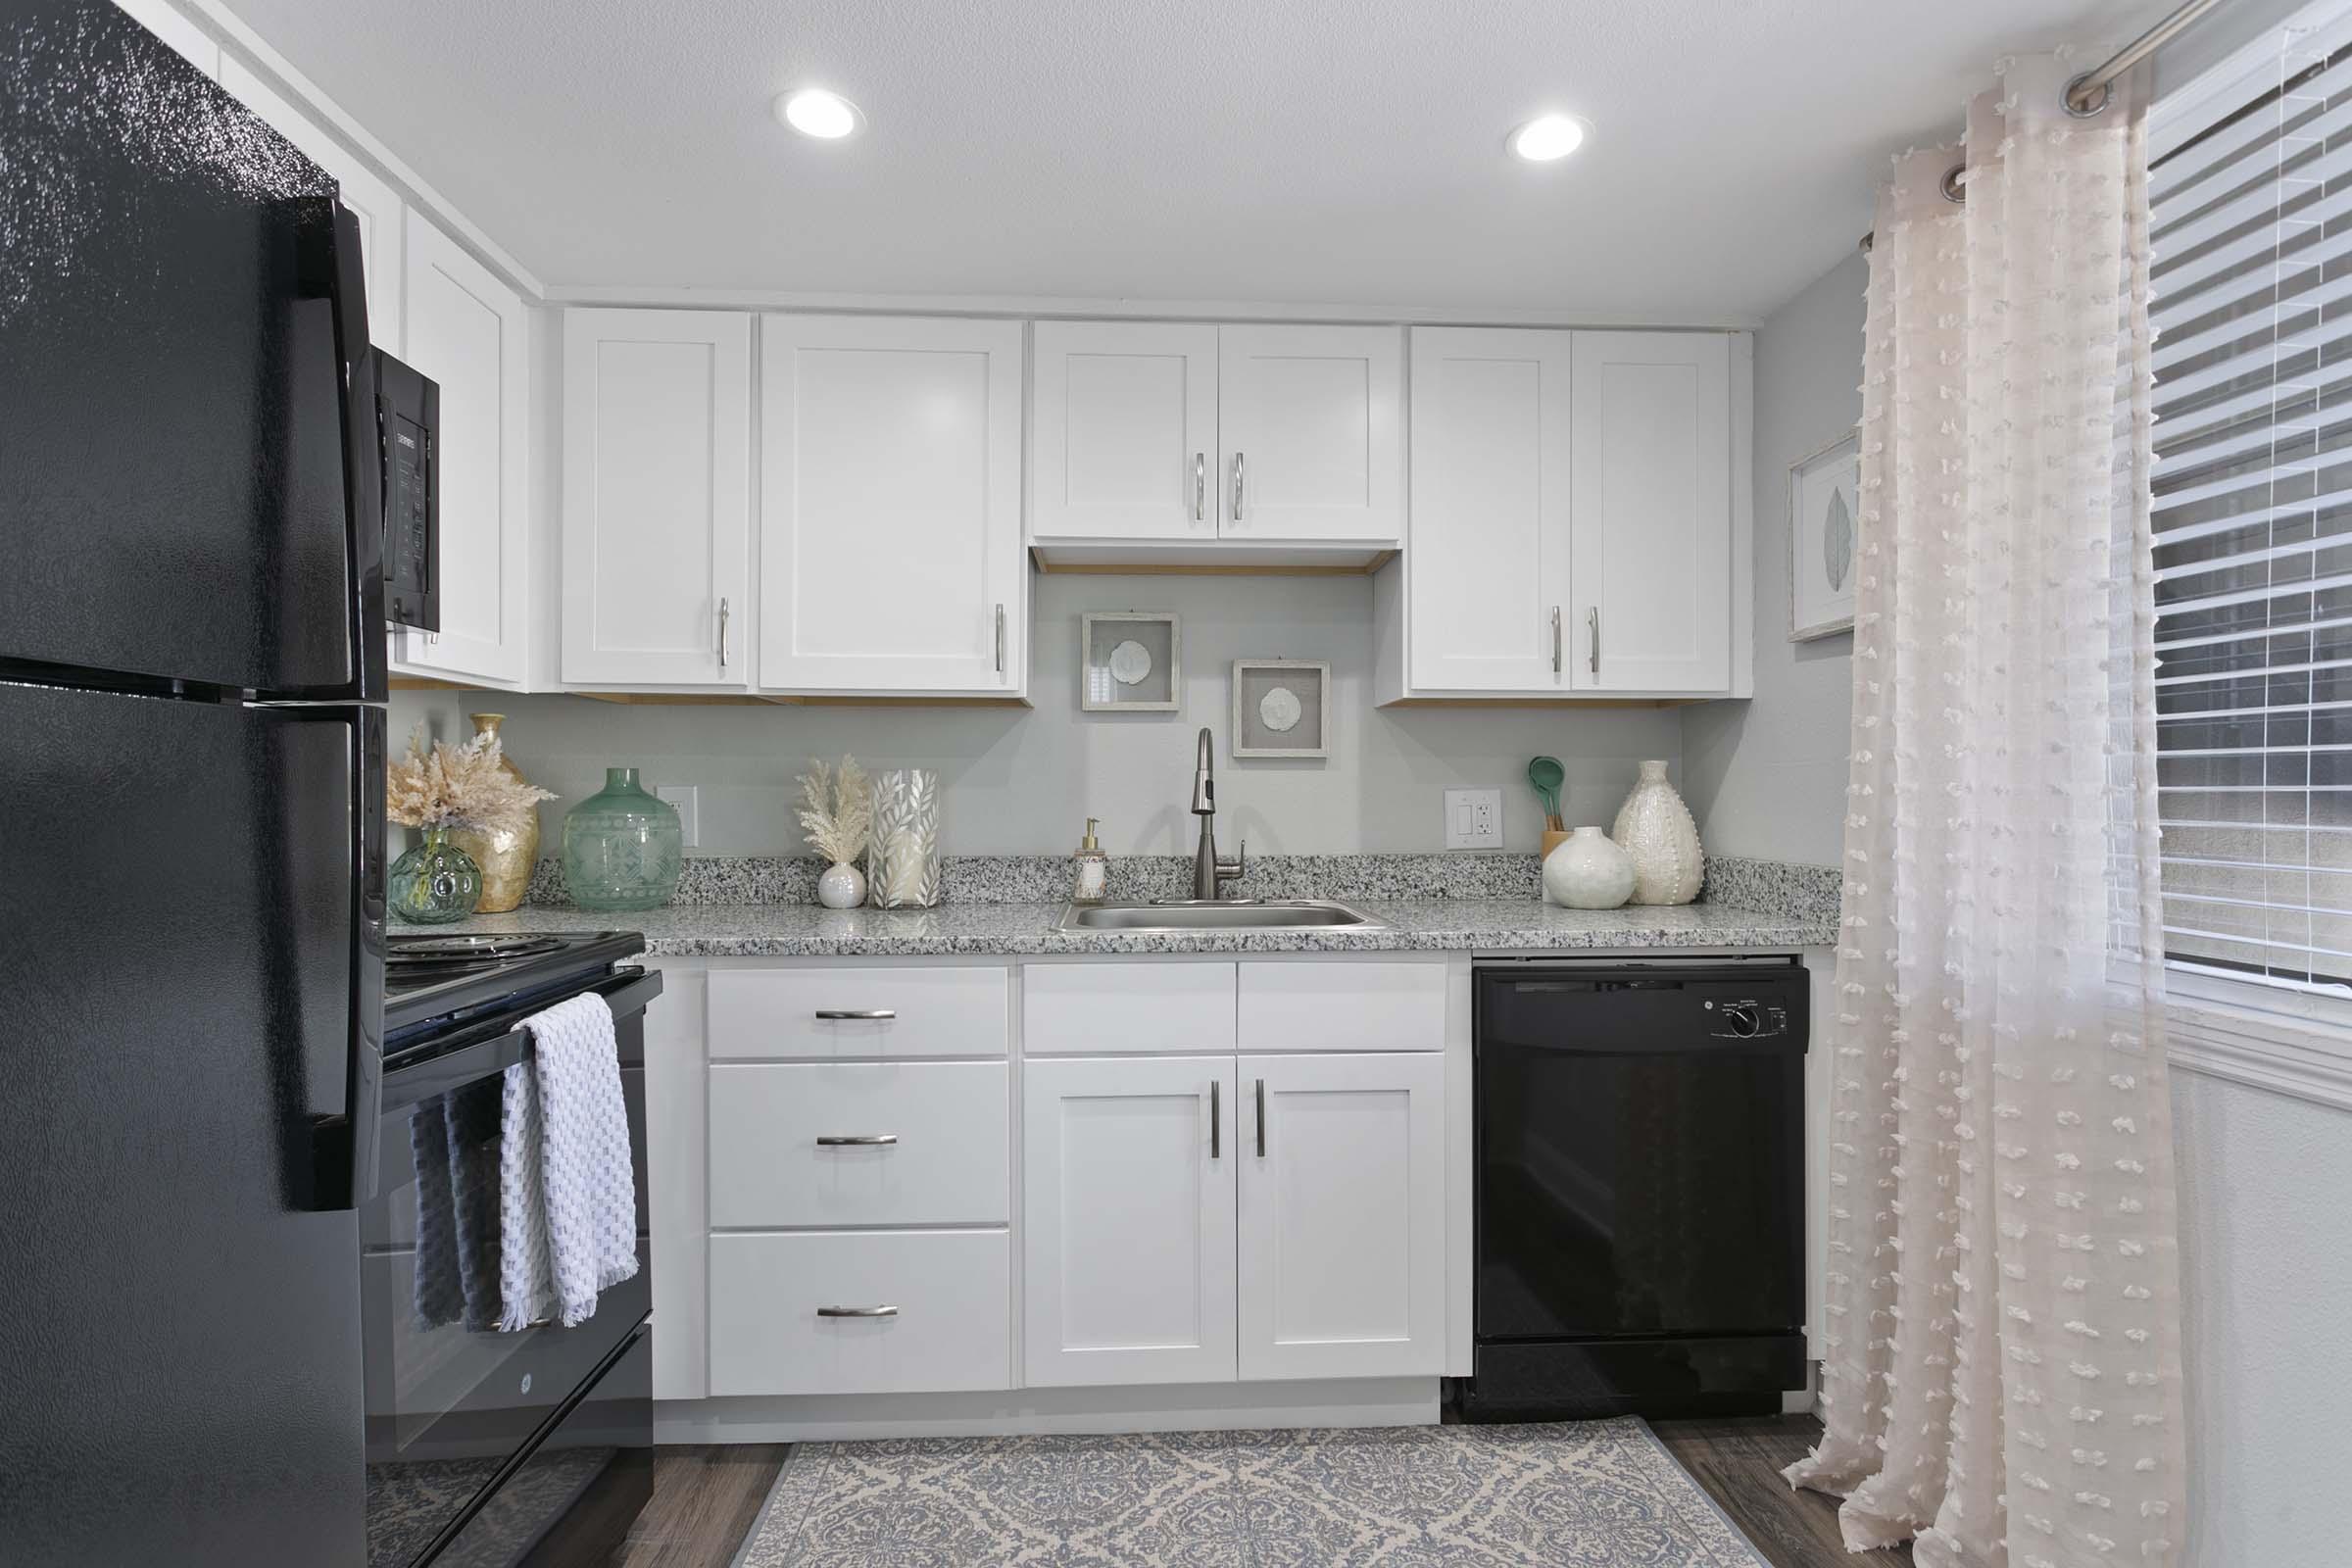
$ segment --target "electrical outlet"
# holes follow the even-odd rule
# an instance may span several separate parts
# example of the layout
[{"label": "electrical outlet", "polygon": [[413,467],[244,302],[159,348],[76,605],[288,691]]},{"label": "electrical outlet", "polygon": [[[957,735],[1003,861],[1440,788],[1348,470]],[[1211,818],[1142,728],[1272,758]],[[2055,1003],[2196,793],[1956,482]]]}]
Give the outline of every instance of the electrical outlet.
[{"label": "electrical outlet", "polygon": [[1497,850],[1502,847],[1501,793],[1499,789],[1444,791],[1446,820],[1445,847],[1449,850]]},{"label": "electrical outlet", "polygon": [[692,848],[699,844],[699,787],[691,785],[658,786],[656,793],[660,798],[673,805],[679,812],[683,847]]}]

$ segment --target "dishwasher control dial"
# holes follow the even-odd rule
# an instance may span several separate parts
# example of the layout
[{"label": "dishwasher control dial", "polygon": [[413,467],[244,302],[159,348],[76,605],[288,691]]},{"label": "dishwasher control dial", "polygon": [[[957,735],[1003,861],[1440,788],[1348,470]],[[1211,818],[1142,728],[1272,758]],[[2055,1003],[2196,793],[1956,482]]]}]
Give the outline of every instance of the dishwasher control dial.
[{"label": "dishwasher control dial", "polygon": [[1730,1034],[1740,1037],[1753,1037],[1759,1032],[1761,1021],[1756,1005],[1746,1001],[1724,1004],[1721,1012],[1723,1023]]}]

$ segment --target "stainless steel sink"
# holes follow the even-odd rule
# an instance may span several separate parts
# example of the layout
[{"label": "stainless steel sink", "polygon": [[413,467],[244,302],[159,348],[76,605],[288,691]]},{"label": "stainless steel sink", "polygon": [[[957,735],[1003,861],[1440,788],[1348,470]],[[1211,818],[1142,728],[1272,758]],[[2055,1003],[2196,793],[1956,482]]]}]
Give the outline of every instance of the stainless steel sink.
[{"label": "stainless steel sink", "polygon": [[1066,909],[1058,928],[1064,931],[1182,932],[1233,930],[1265,931],[1380,928],[1383,922],[1339,903],[1316,901],[1186,901],[1149,904],[1115,903],[1087,906],[1073,905]]}]

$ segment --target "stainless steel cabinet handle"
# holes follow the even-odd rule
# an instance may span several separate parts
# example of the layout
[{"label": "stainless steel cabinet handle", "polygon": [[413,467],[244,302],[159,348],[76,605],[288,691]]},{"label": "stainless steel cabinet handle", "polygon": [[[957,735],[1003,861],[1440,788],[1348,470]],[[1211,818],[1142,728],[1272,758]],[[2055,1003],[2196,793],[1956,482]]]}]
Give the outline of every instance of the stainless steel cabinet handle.
[{"label": "stainless steel cabinet handle", "polygon": [[1255,1079],[1256,1152],[1260,1158],[1266,1154],[1266,1115],[1265,1079]]},{"label": "stainless steel cabinet handle", "polygon": [[717,663],[720,670],[725,670],[727,663],[727,631],[730,614],[729,600],[722,596],[719,602],[717,620]]},{"label": "stainless steel cabinet handle", "polygon": [[868,1009],[815,1009],[814,1018],[821,1020],[853,1020],[867,1021],[896,1019],[895,1009],[883,1008]]},{"label": "stainless steel cabinet handle", "polygon": [[877,1134],[873,1135],[820,1135],[814,1140],[817,1147],[869,1147],[894,1146],[900,1141],[896,1134]]},{"label": "stainless steel cabinet handle", "polygon": [[1597,607],[1592,607],[1589,612],[1589,623],[1591,638],[1591,649],[1589,665],[1592,675],[1598,676],[1600,669],[1600,630]]},{"label": "stainless steel cabinet handle", "polygon": [[1231,514],[1232,520],[1238,523],[1243,519],[1246,483],[1246,455],[1238,450],[1234,456]]},{"label": "stainless steel cabinet handle", "polygon": [[1556,605],[1551,608],[1550,623],[1552,646],[1551,666],[1556,677],[1562,670],[1562,609]]},{"label": "stainless steel cabinet handle", "polygon": [[1005,666],[1005,609],[1000,602],[995,609],[995,669],[1000,674],[1004,673]]},{"label": "stainless steel cabinet handle", "polygon": [[1209,1097],[1209,1109],[1211,1140],[1211,1160],[1219,1158],[1221,1153],[1220,1127],[1220,1082],[1212,1078]]},{"label": "stainless steel cabinet handle", "polygon": [[821,1318],[874,1318],[893,1317],[899,1314],[899,1307],[889,1304],[869,1305],[821,1305],[816,1308],[816,1315]]},{"label": "stainless steel cabinet handle", "polygon": [[1205,454],[1198,451],[1195,456],[1194,470],[1195,490],[1194,503],[1196,522],[1204,520],[1205,494]]}]

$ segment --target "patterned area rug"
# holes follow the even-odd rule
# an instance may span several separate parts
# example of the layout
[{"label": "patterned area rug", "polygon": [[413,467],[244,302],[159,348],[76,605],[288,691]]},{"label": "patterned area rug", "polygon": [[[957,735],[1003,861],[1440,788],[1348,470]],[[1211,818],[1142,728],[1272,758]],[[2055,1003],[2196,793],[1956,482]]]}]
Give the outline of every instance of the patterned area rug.
[{"label": "patterned area rug", "polygon": [[736,1568],[968,1568],[978,1565],[1169,1565],[1173,1568],[1769,1568],[1638,1418],[1557,1425],[1431,1427],[994,1439],[925,1439],[795,1446],[739,1556]]}]

